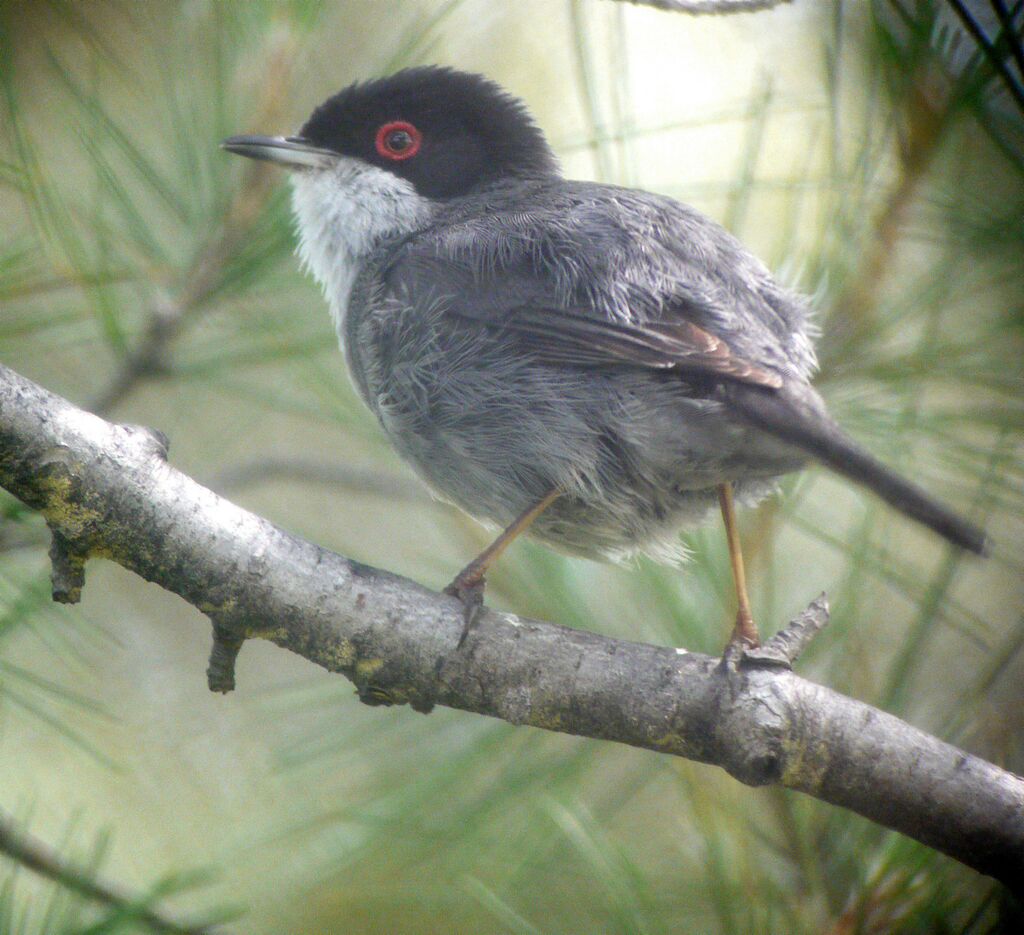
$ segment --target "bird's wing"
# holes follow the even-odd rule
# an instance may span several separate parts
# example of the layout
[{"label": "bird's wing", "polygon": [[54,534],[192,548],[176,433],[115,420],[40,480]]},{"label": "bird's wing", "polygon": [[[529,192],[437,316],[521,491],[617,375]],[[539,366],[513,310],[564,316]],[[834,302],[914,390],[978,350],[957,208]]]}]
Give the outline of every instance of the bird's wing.
[{"label": "bird's wing", "polygon": [[813,364],[813,353],[803,331],[802,311],[775,285],[765,269],[722,229],[668,199],[598,186],[557,193],[564,203],[532,203],[530,211],[501,207],[492,214],[453,220],[411,237],[393,250],[383,274],[387,293],[423,313],[441,311],[450,318],[518,333],[524,347],[539,360],[576,367],[639,366],[773,388],[781,387],[785,373],[804,377]]},{"label": "bird's wing", "polygon": [[511,307],[500,321],[500,326],[520,333],[525,339],[524,345],[540,359],[554,363],[578,366],[601,366],[630,365],[733,380],[773,388],[781,387],[783,381],[778,374],[747,361],[733,353],[725,341],[682,317],[667,321],[637,324],[598,318],[583,311],[534,306]]}]

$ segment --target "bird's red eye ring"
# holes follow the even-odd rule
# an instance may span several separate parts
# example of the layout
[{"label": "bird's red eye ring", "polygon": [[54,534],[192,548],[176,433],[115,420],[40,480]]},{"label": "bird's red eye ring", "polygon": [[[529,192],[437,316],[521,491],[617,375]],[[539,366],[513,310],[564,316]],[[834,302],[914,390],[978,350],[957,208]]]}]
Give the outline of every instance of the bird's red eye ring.
[{"label": "bird's red eye ring", "polygon": [[422,141],[422,135],[418,129],[410,123],[405,121],[393,121],[384,124],[377,131],[375,142],[377,152],[384,158],[394,161],[400,161],[408,159],[416,155],[420,148]]}]

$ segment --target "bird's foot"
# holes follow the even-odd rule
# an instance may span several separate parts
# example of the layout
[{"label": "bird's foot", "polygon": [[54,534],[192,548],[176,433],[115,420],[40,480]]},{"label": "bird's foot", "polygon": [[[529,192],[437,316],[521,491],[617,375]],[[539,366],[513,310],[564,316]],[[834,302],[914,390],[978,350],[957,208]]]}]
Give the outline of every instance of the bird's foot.
[{"label": "bird's foot", "polygon": [[736,621],[729,640],[724,649],[720,664],[723,670],[734,674],[738,672],[740,665],[751,653],[756,652],[761,645],[757,628],[749,612],[742,609],[737,613]]},{"label": "bird's foot", "polygon": [[749,650],[757,649],[761,644],[758,629],[748,609],[741,608],[737,614],[735,625],[732,631],[727,649],[735,648],[743,652]]},{"label": "bird's foot", "polygon": [[485,580],[482,575],[474,576],[460,574],[444,589],[443,593],[457,598],[463,604],[463,628],[457,644],[457,649],[462,647],[478,618],[483,607],[483,602],[485,587]]}]

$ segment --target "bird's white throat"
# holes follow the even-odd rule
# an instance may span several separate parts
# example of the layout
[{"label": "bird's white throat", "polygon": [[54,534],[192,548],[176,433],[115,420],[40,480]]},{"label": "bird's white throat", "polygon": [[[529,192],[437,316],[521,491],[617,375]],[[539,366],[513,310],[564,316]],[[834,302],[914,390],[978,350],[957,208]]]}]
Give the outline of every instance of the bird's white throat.
[{"label": "bird's white throat", "polygon": [[293,193],[292,200],[299,236],[298,254],[303,264],[322,286],[339,339],[343,341],[343,327],[352,285],[365,259],[383,240],[410,233],[426,225],[431,214],[432,202],[417,193],[411,183],[388,172],[356,159],[339,157],[337,164],[327,169],[299,171],[291,174]]}]

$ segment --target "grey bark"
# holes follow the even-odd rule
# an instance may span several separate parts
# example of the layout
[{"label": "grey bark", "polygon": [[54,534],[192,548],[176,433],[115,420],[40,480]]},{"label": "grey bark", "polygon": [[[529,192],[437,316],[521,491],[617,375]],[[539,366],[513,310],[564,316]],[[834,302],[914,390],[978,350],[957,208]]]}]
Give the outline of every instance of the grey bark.
[{"label": "grey bark", "polygon": [[786,666],[824,620],[823,604],[813,608],[759,654],[722,660],[674,649],[634,643],[486,610],[461,651],[462,608],[458,602],[385,571],[368,567],[303,541],[223,499],[167,464],[165,439],[147,429],[107,423],[0,365],[0,484],[44,516],[51,529],[55,599],[77,600],[88,557],[105,557],[184,597],[213,620],[215,639],[208,680],[215,691],[233,688],[233,663],[244,638],[265,638],[351,680],[366,703],[408,704],[423,712],[438,704],[542,728],[633,745],[720,766],[750,785],[777,783],[851,810],[932,846],[1018,890],[1024,887],[1024,780],[924,733],[894,717],[794,675]]}]

